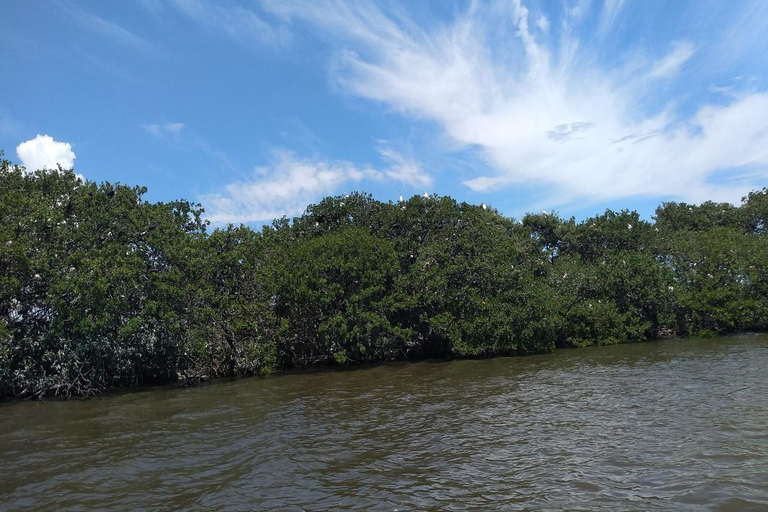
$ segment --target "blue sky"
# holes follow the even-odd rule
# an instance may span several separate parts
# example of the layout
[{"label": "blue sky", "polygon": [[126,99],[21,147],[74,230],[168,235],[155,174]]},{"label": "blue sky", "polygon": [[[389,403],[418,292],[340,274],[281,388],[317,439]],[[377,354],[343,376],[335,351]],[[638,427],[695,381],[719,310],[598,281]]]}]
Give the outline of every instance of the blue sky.
[{"label": "blue sky", "polygon": [[5,2],[0,20],[0,58],[6,78],[0,82],[0,147],[14,162],[32,167],[72,166],[87,179],[148,186],[150,200],[186,199],[202,203],[213,224],[244,222],[257,225],[282,215],[295,216],[323,197],[360,189],[386,201],[427,191],[474,203],[486,202],[510,217],[545,209],[580,218],[611,208],[633,208],[648,218],[661,200],[737,202],[747,191],[768,186],[768,1],[583,0],[474,2],[411,0],[406,2],[257,0],[138,0],[133,2],[64,0],[55,2]]}]

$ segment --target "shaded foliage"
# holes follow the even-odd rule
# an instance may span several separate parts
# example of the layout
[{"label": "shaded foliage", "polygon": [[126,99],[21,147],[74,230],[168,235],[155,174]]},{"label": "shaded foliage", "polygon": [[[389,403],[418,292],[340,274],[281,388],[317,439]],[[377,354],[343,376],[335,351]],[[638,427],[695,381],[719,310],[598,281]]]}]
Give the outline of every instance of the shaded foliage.
[{"label": "shaded foliage", "polygon": [[526,215],[519,223],[494,211],[441,197],[414,197],[403,203],[383,203],[361,193],[325,198],[296,219],[279,219],[258,232],[246,226],[229,226],[209,232],[200,206],[184,201],[152,203],[142,200],[145,188],[84,181],[68,170],[27,172],[2,160],[0,176],[0,396],[39,397],[48,395],[85,396],[110,387],[179,381],[190,382],[216,376],[258,374],[310,365],[358,364],[395,359],[431,357],[473,357],[544,352],[556,348],[646,340],[665,334],[696,335],[768,328],[768,189],[751,192],[742,205],[665,203],[657,209],[654,222],[643,221],[635,211],[606,212],[581,222],[546,213]]}]

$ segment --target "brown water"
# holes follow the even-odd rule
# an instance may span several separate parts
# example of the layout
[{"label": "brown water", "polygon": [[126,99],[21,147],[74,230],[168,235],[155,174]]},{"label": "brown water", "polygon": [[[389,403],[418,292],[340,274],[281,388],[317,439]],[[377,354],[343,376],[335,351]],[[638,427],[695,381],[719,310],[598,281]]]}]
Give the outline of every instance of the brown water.
[{"label": "brown water", "polygon": [[481,510],[705,510],[728,511],[768,510],[768,336],[746,336],[711,340],[683,340],[556,352],[550,355],[489,360],[388,365],[367,369],[240,380],[184,389],[164,388],[81,402],[10,403],[0,406],[0,509],[5,510]]}]

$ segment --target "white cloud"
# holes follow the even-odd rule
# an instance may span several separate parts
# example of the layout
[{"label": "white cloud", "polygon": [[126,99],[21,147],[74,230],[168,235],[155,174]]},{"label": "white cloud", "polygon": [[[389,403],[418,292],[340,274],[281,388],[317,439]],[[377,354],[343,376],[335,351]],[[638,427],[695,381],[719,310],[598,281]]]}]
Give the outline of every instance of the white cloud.
[{"label": "white cloud", "polygon": [[378,150],[383,159],[392,165],[379,173],[382,175],[381,181],[385,181],[387,179],[416,188],[432,187],[433,181],[432,177],[425,173],[420,163],[412,159],[408,159],[390,149],[385,148]]},{"label": "white cloud", "polygon": [[51,136],[38,134],[35,138],[21,143],[17,146],[16,151],[18,157],[27,171],[33,171],[43,169],[57,169],[59,164],[63,169],[69,169],[73,168],[76,156],[69,143],[55,141]]},{"label": "white cloud", "polygon": [[549,21],[547,17],[543,15],[542,15],[537,19],[536,23],[537,27],[544,33],[546,33],[549,31],[550,25]]},{"label": "white cloud", "polygon": [[226,186],[223,194],[215,194],[203,196],[202,201],[208,212],[207,218],[214,224],[249,222],[278,218],[284,215],[293,216],[302,213],[309,203],[335,191],[343,184],[349,181],[357,182],[364,178],[364,173],[350,163],[344,162],[327,163],[298,158],[290,152],[276,152],[274,161],[270,167],[260,167],[255,169],[252,181],[233,183]]},{"label": "white cloud", "polygon": [[156,137],[161,138],[167,136],[171,136],[178,137],[185,126],[185,123],[166,123],[164,124],[146,124],[141,127],[148,133]]},{"label": "white cloud", "polygon": [[658,79],[668,78],[678,73],[680,69],[694,54],[694,47],[688,42],[683,41],[675,43],[674,48],[670,53],[656,63],[651,70],[649,74],[650,78],[660,78]]},{"label": "white cloud", "polygon": [[619,14],[626,0],[606,0],[600,15],[600,21],[598,31],[600,34],[604,34],[610,30]]},{"label": "white cloud", "polygon": [[[623,61],[603,68],[596,53],[573,36],[573,25],[588,13],[588,1],[569,2],[560,35],[541,42],[529,28],[529,10],[518,0],[507,3],[476,4],[450,24],[442,24],[429,31],[398,14],[390,16],[369,2],[336,0],[320,4],[286,1],[266,4],[274,13],[291,20],[308,22],[333,37],[337,45],[348,48],[338,54],[331,72],[337,84],[350,93],[382,103],[406,115],[436,123],[452,143],[451,149],[478,149],[495,173],[462,182],[473,190],[488,191],[523,185],[545,185],[550,192],[549,203],[560,204],[578,200],[601,201],[637,196],[673,196],[684,200],[737,199],[755,183],[707,184],[715,175],[722,176],[737,168],[749,169],[749,176],[767,179],[768,171],[768,95],[755,93],[742,96],[723,106],[702,106],[694,116],[679,117],[673,97],[666,104],[647,106],[660,79],[672,79],[694,55],[694,45],[685,41],[673,43],[670,53],[655,60],[641,59],[635,51]],[[516,37],[498,37],[511,19],[517,27]],[[614,1],[603,18],[612,22],[623,3]]]},{"label": "white cloud", "polygon": [[205,195],[200,198],[207,211],[207,219],[215,224],[242,223],[270,220],[276,218],[300,215],[310,203],[318,201],[324,196],[338,192],[341,187],[367,179],[380,182],[390,180],[414,186],[431,185],[431,178],[425,175],[418,163],[388,149],[380,149],[381,157],[392,165],[380,170],[367,166],[361,167],[347,161],[326,161],[301,158],[288,151],[276,151],[270,166],[255,168],[251,181],[237,182],[226,185],[223,192]]}]

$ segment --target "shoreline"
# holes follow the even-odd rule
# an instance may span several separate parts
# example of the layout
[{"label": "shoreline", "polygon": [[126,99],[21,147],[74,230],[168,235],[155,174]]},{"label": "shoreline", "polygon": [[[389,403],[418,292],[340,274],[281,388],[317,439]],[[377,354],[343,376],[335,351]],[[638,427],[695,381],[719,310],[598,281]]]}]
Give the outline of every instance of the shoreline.
[{"label": "shoreline", "polygon": [[201,379],[196,382],[187,384],[182,381],[135,386],[115,387],[107,388],[94,395],[81,397],[51,396],[44,396],[40,398],[26,397],[10,397],[0,398],[0,405],[27,402],[58,402],[99,400],[121,395],[160,391],[169,391],[186,388],[199,388],[248,379],[263,380],[299,375],[344,373],[360,371],[381,367],[426,363],[441,364],[460,361],[479,361],[508,358],[517,359],[551,355],[559,352],[624,346],[629,345],[644,345],[680,341],[689,341],[767,335],[768,331],[745,331],[720,334],[716,336],[667,336],[641,341],[598,345],[598,344],[580,347],[560,347],[551,351],[527,354],[498,354],[483,356],[462,356],[450,358],[436,358],[430,357],[414,359],[400,359],[354,364],[320,364],[307,367],[272,372],[268,375],[239,375],[223,376]]}]

